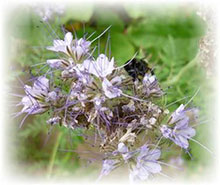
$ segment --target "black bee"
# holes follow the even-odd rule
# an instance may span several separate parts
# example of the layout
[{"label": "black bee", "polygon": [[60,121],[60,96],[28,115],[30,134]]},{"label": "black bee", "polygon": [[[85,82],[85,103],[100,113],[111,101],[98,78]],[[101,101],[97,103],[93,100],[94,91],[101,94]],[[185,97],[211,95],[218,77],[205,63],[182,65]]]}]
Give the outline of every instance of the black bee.
[{"label": "black bee", "polygon": [[148,73],[152,73],[150,74],[154,75],[154,72],[152,68],[150,68],[148,64],[145,60],[141,59],[134,58],[131,62],[129,59],[126,63],[126,64],[129,63],[128,65],[125,65],[124,69],[126,70],[129,75],[133,78],[133,81],[137,80],[137,79],[141,81],[147,72]]}]

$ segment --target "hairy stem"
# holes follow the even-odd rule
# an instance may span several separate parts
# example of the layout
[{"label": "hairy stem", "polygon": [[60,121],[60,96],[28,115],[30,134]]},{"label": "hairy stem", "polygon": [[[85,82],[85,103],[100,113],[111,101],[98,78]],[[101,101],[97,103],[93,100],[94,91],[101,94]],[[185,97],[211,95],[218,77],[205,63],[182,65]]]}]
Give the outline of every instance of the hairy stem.
[{"label": "hairy stem", "polygon": [[58,151],[58,147],[60,143],[62,134],[62,132],[59,132],[57,136],[56,141],[53,148],[52,154],[50,159],[48,168],[47,173],[47,178],[49,179],[51,176],[55,160],[57,151]]}]

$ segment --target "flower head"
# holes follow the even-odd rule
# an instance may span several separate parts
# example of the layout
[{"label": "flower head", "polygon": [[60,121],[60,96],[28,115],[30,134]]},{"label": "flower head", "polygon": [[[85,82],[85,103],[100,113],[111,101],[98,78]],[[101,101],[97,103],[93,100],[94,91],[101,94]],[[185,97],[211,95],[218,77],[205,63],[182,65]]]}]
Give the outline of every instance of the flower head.
[{"label": "flower head", "polygon": [[[39,114],[49,110],[51,116],[46,122],[51,125],[58,124],[67,128],[76,130],[79,135],[91,141],[86,142],[96,149],[98,144],[100,150],[103,154],[97,156],[102,158],[103,164],[100,177],[107,175],[113,170],[123,164],[127,164],[129,168],[131,181],[141,180],[145,180],[162,170],[160,164],[166,164],[159,161],[162,149],[166,149],[167,145],[157,140],[160,133],[164,139],[170,140],[183,149],[188,149],[189,145],[188,141],[195,135],[195,130],[188,125],[192,120],[191,115],[195,115],[195,109],[186,109],[183,104],[175,111],[171,115],[166,124],[162,125],[170,112],[163,105],[163,100],[155,101],[155,97],[161,97],[163,92],[153,71],[141,60],[132,59],[125,64],[117,68],[114,65],[114,58],[109,58],[104,54],[100,54],[96,59],[93,53],[96,47],[91,52],[90,48],[91,44],[101,36],[97,37],[90,42],[83,38],[73,38],[71,31],[64,35],[64,40],[57,39],[53,41],[53,45],[46,48],[55,52],[59,52],[59,58],[55,59],[48,59],[47,64],[50,68],[44,76],[40,76],[34,81],[33,86],[24,85],[24,89],[26,94],[22,99],[19,105],[23,105],[21,112],[15,114],[20,115],[27,112],[20,125],[22,125],[25,119],[31,114]],[[51,82],[45,77],[50,75]],[[161,146],[161,151],[156,147]],[[103,35],[108,29],[101,34]],[[109,36],[107,46],[109,43]],[[151,146],[155,147],[153,150]]]}]

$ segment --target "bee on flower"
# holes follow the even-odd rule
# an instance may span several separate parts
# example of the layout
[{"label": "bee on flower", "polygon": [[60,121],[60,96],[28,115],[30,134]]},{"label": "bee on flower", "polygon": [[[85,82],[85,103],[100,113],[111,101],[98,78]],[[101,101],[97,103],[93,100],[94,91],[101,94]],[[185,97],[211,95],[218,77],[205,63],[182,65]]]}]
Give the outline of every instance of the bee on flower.
[{"label": "bee on flower", "polygon": [[[162,172],[162,165],[170,165],[162,161],[161,154],[167,150],[166,142],[161,142],[162,139],[170,141],[181,148],[188,152],[190,145],[189,140],[199,143],[192,138],[196,135],[196,131],[192,124],[196,122],[196,119],[191,119],[190,114],[195,118],[198,112],[197,108],[187,108],[182,104],[170,115],[167,107],[161,104],[159,100],[163,98],[164,92],[161,87],[155,73],[145,70],[137,73],[137,69],[147,69],[142,62],[140,67],[134,56],[130,61],[121,66],[117,67],[116,64],[117,59],[109,55],[102,53],[94,57],[94,52],[96,48],[92,48],[93,42],[102,36],[110,27],[99,36],[90,42],[86,37],[78,38],[73,38],[73,34],[70,32],[65,33],[64,38],[53,40],[52,46],[48,46],[47,50],[60,54],[58,58],[48,58],[46,62],[49,69],[45,74],[37,77],[32,86],[26,85],[24,87],[25,94],[22,98],[20,103],[23,107],[19,114],[33,115],[45,113],[50,111],[50,118],[45,122],[52,127],[58,125],[63,126],[71,130],[84,130],[82,136],[86,138],[91,137],[90,142],[94,142],[96,147],[102,158],[102,169],[98,179],[100,180],[117,168],[123,165],[128,166],[129,172],[129,178],[131,182],[144,181],[149,179],[157,174],[165,176]],[[132,65],[136,69],[131,69]],[[139,75],[144,78],[138,78]]]}]

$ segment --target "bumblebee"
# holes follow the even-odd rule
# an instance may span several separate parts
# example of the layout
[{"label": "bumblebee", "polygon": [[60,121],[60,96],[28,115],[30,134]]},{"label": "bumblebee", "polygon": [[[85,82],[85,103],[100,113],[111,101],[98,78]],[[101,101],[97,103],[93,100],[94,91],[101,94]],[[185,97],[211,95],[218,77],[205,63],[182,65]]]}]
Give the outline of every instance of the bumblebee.
[{"label": "bumblebee", "polygon": [[124,69],[126,70],[129,75],[133,78],[133,81],[137,80],[137,79],[141,81],[145,75],[146,73],[150,73],[150,74],[154,75],[154,73],[153,69],[149,67],[148,63],[143,59],[139,59],[135,58],[131,61],[129,60],[125,63],[128,65],[125,65]]},{"label": "bumblebee", "polygon": [[73,32],[78,31],[83,28],[83,23],[75,21],[76,20],[71,19],[67,21],[63,26],[65,29],[66,30],[70,31],[68,32]]}]

